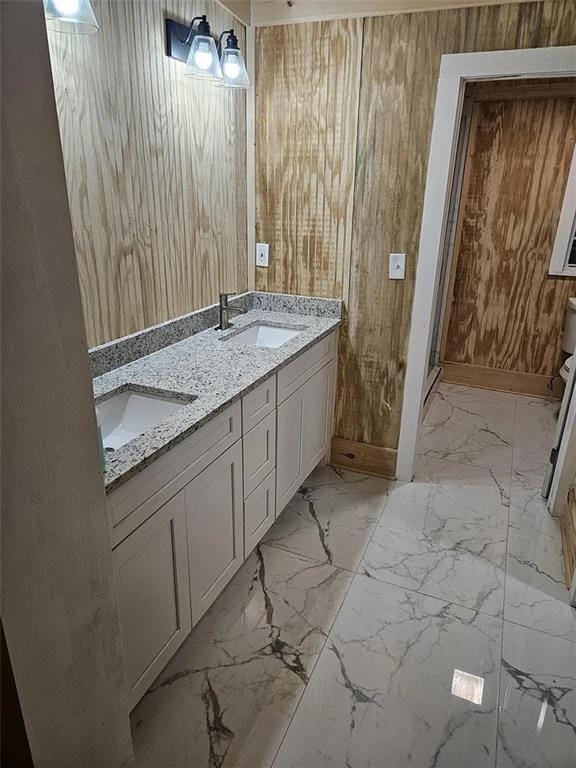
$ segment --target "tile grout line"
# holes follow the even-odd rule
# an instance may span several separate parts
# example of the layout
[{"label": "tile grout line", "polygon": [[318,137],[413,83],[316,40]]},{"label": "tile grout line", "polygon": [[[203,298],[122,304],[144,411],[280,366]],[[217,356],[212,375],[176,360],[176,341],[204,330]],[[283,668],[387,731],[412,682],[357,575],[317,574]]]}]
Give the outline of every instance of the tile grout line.
[{"label": "tile grout line", "polygon": [[[334,568],[351,574],[350,582],[336,613],[333,620],[327,630],[324,642],[317,655],[309,676],[308,681],[304,687],[281,739],[277,749],[268,768],[273,768],[280,751],[299,708],[318,663],[321,655],[325,648],[334,626],[341,613],[343,607],[356,576],[359,575],[356,571],[352,571],[343,567],[332,565]],[[387,492],[386,499],[374,525],[373,530],[377,527],[390,498],[390,493]],[[362,558],[372,538],[372,533],[362,552]],[[305,557],[310,561],[315,562],[312,558]],[[275,548],[281,549],[279,546]]]},{"label": "tile grout line", "polygon": [[500,742],[500,725],[503,675],[502,674],[502,668],[504,641],[506,601],[508,570],[508,556],[510,529],[510,519],[512,500],[512,489],[515,447],[516,441],[517,403],[517,398],[515,395],[514,402],[512,425],[512,445],[510,463],[508,498],[509,502],[508,505],[504,566],[503,598],[502,611],[502,622],[501,626],[499,663],[498,676],[498,689],[496,709],[496,724],[494,758],[494,768],[497,768],[499,744]]}]

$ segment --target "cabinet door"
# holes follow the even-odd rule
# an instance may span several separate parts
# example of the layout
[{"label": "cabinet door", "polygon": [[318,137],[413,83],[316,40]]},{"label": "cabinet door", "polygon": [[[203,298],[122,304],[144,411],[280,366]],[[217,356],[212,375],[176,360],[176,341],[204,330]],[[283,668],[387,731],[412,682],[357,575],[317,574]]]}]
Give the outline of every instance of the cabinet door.
[{"label": "cabinet door", "polygon": [[240,440],[229,449],[184,488],[186,508],[192,618],[194,625],[198,621],[241,565],[243,561],[244,542],[243,535],[242,448]]},{"label": "cabinet door", "polygon": [[281,403],[277,409],[277,445],[276,468],[276,516],[277,518],[297,490],[303,478],[303,462],[302,447],[305,384]]},{"label": "cabinet door", "polygon": [[334,363],[330,363],[309,379],[304,386],[302,451],[303,457],[303,477],[307,477],[327,453],[331,430],[332,388],[334,369]]},{"label": "cabinet door", "polygon": [[129,705],[132,709],[191,630],[190,600],[184,498],[181,491],[116,547],[113,552],[119,596],[119,610]]}]

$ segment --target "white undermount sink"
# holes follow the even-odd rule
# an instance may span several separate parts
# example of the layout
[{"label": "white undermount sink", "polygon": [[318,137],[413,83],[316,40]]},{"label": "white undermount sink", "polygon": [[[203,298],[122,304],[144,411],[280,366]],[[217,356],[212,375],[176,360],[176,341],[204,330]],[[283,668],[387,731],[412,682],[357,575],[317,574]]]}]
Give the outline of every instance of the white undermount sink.
[{"label": "white undermount sink", "polygon": [[175,412],[185,407],[196,398],[191,397],[184,400],[162,395],[145,393],[128,388],[97,404],[104,448],[108,453],[121,447],[133,439],[146,432]]},{"label": "white undermount sink", "polygon": [[288,341],[301,333],[303,329],[297,329],[261,324],[255,324],[223,340],[229,343],[239,345],[250,345],[259,347],[278,348]]}]

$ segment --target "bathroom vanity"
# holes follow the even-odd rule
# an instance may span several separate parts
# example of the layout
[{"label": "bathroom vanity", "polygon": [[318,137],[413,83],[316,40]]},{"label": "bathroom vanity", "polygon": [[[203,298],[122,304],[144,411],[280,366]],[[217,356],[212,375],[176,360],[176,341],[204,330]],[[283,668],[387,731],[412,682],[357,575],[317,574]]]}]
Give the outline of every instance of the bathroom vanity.
[{"label": "bathroom vanity", "polygon": [[[133,707],[276,519],[310,472],[329,455],[334,407],[338,319],[251,310],[235,323],[235,330],[226,334],[210,329],[95,379],[95,392],[104,398],[130,384],[150,392],[159,371],[163,371],[158,391],[167,392],[166,366],[171,372],[174,393],[191,400],[169,418],[113,453],[106,476],[109,517],[118,590],[129,704]],[[272,320],[276,327],[292,330],[287,341],[275,347],[256,347],[254,327],[271,327]],[[202,370],[209,371],[211,355],[214,379],[204,395]],[[277,331],[264,337],[277,339]],[[245,345],[234,339],[244,337]]]}]

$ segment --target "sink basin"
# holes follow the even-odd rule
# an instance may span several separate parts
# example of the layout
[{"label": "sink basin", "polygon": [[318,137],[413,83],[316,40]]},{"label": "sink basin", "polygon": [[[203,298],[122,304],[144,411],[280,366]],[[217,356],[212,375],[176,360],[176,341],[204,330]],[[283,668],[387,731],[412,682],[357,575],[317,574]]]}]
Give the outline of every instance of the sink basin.
[{"label": "sink basin", "polygon": [[169,396],[146,393],[128,388],[104,400],[97,404],[99,415],[104,447],[107,452],[112,452],[152,428],[172,414],[185,407],[196,398],[192,396],[184,400]]},{"label": "sink basin", "polygon": [[303,329],[297,329],[261,324],[255,324],[225,339],[228,343],[239,345],[250,345],[259,347],[278,348],[291,339],[300,334]]}]

